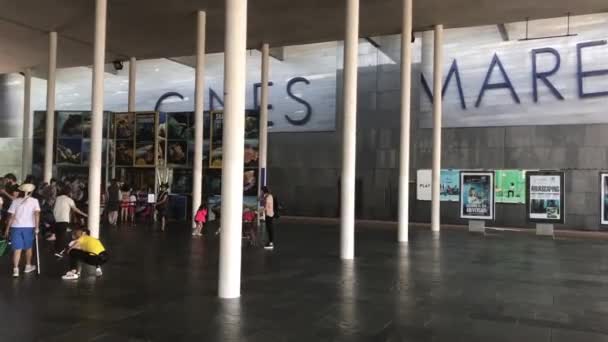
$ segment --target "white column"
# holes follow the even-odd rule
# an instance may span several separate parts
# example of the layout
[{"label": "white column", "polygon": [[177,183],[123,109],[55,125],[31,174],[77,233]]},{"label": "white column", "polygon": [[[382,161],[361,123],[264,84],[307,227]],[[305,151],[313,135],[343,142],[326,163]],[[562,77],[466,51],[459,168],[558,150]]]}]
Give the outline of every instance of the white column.
[{"label": "white column", "polygon": [[45,149],[43,173],[43,178],[45,182],[49,182],[52,177],[53,168],[54,144],[54,124],[55,118],[54,114],[55,110],[55,96],[56,74],[57,52],[57,32],[50,32],[49,37],[49,55],[47,89],[47,110],[46,119],[45,142]]},{"label": "white column", "polygon": [[93,237],[99,238],[100,206],[100,192],[102,164],[102,141],[103,119],[104,89],[104,66],[105,60],[106,28],[107,0],[96,0],[95,17],[94,46],[92,89],[91,149],[89,172],[88,220],[90,232]]},{"label": "white column", "polygon": [[356,157],[356,126],[357,104],[357,89],[359,22],[359,0],[347,0],[346,13],[346,31],[344,45],[344,77],[343,86],[344,90],[343,105],[344,114],[343,118],[342,163],[341,196],[341,258],[347,260],[354,259],[355,197]]},{"label": "white column", "polygon": [[137,61],[135,57],[131,57],[129,63],[129,79],[128,102],[128,112],[136,112],[136,79],[137,65]]},{"label": "white column", "polygon": [[269,44],[265,43],[262,47],[261,74],[261,98],[260,102],[259,135],[259,176],[260,180],[258,183],[258,194],[261,194],[261,187],[267,185],[267,157],[268,135],[268,116],[269,78]]},{"label": "white column", "polygon": [[[197,31],[196,54],[195,85],[195,128],[194,151],[193,174],[192,205],[193,219],[197,210],[201,203],[202,197],[203,157],[204,105],[205,58],[206,12],[199,11],[197,17]],[[195,226],[194,220],[192,225]]]},{"label": "white column", "polygon": [[22,156],[22,179],[25,179],[27,174],[31,173],[31,169],[33,153],[32,143],[33,133],[33,119],[31,109],[31,69],[27,68],[24,72],[24,94],[23,117],[23,133]]},{"label": "white column", "polygon": [[433,133],[432,162],[432,201],[431,224],[432,231],[437,232],[440,230],[440,181],[441,159],[441,141],[442,119],[442,89],[443,75],[442,71],[443,55],[443,25],[436,25],[434,29],[434,48],[433,71],[433,93],[434,97],[433,106]]},{"label": "white column", "polygon": [[220,298],[235,298],[240,296],[241,268],[241,241],[242,219],[244,151],[244,135],[246,56],[247,22],[247,0],[226,0],[225,44],[224,99],[223,156],[221,202],[221,225],[222,231],[220,243],[218,294]]},{"label": "white column", "polygon": [[410,140],[410,120],[411,98],[411,71],[412,49],[411,36],[412,38],[412,0],[403,0],[402,17],[401,52],[401,120],[400,143],[399,198],[399,223],[398,238],[399,242],[407,242],[409,231],[409,196]]}]

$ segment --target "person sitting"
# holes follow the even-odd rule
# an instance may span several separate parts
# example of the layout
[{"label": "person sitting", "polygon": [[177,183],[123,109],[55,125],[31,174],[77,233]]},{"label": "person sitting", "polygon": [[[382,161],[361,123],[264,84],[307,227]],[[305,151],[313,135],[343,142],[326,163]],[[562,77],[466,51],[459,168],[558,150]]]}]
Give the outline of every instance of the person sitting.
[{"label": "person sitting", "polygon": [[97,239],[88,235],[83,227],[75,227],[72,232],[73,240],[70,244],[68,252],[70,268],[62,278],[65,280],[77,280],[80,276],[81,262],[96,267],[96,276],[100,277],[103,273],[101,267],[104,264],[108,261],[108,255],[102,243]]}]

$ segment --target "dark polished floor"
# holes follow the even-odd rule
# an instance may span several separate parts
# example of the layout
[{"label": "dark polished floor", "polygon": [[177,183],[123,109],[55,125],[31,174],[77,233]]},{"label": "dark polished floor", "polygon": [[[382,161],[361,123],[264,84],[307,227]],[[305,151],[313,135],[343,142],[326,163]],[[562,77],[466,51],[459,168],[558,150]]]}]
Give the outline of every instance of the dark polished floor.
[{"label": "dark polished floor", "polygon": [[169,233],[150,232],[146,226],[105,233],[104,239],[112,256],[102,278],[86,277],[77,282],[66,282],[59,279],[64,267],[45,252],[42,275],[25,277],[15,280],[10,277],[9,257],[0,260],[0,341],[397,341],[608,341],[608,242],[539,239],[523,234],[478,236],[459,231],[444,231],[438,239],[427,230],[412,230],[409,246],[401,247],[395,243],[395,234],[390,229],[362,227],[357,232],[357,259],[352,263],[343,263],[338,256],[338,226],[282,222],[277,235],[277,249],[273,252],[244,247],[242,299],[225,301],[217,299],[218,240],[214,237],[192,240],[184,229],[177,226]]}]

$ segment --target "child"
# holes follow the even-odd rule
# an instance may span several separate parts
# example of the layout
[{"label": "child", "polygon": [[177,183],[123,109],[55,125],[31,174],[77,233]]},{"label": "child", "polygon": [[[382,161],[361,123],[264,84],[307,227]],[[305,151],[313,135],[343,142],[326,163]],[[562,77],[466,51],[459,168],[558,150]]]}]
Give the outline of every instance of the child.
[{"label": "child", "polygon": [[196,228],[194,230],[192,234],[192,236],[203,236],[202,231],[204,224],[205,222],[206,224],[206,219],[208,211],[205,203],[203,203],[196,212],[194,220],[196,224]]},{"label": "child", "polygon": [[121,212],[120,217],[122,225],[123,224],[127,223],[129,218],[130,196],[130,189],[129,189],[125,187],[121,190],[121,197],[120,204]]},{"label": "child", "polygon": [[65,280],[77,280],[80,276],[80,267],[79,262],[94,266],[96,267],[96,274],[98,277],[102,275],[102,271],[101,266],[108,261],[108,255],[103,245],[99,240],[88,235],[83,227],[77,227],[73,229],[72,235],[74,240],[70,244],[68,252],[70,264],[70,270],[61,278]]}]

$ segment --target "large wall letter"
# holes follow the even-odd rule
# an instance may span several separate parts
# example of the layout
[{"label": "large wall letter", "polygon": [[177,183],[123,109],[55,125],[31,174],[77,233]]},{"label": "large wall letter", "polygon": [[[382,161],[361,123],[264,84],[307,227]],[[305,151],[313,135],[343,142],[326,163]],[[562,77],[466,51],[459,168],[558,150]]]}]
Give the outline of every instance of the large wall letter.
[{"label": "large wall letter", "polygon": [[217,100],[222,107],[223,109],[224,104],[223,99],[211,88],[209,88],[209,106],[210,110],[215,110],[215,104],[214,100]]},{"label": "large wall letter", "polygon": [[[262,82],[257,82],[259,83],[254,83],[253,88],[253,97],[254,95],[253,102],[254,100],[253,108],[257,110],[259,110],[259,89],[261,88]],[[273,106],[270,104],[268,104],[268,110],[272,110]],[[268,84],[269,87],[273,86],[273,82],[269,81]]]},{"label": "large wall letter", "polygon": [[[550,90],[554,96],[560,100],[564,100],[564,98],[558,90],[548,79],[548,77],[554,74],[559,70],[561,63],[561,58],[559,53],[556,49],[552,48],[541,48],[537,49],[532,49],[532,65],[533,69],[532,73],[533,83],[533,96],[534,102],[538,102],[538,80],[540,79]],[[537,54],[547,53],[552,54],[555,58],[555,64],[552,69],[548,71],[538,72],[537,69]]]},{"label": "large wall letter", "polygon": [[[497,89],[501,89],[506,88],[510,90],[512,97],[516,103],[520,104],[520,100],[499,58],[495,53],[489,67],[483,84],[477,99],[475,106],[478,107],[481,103],[484,94],[486,90]],[[504,82],[498,83],[489,83],[492,72],[495,66],[498,66],[500,72],[501,72]]]},{"label": "large wall letter", "polygon": [[312,114],[312,108],[310,104],[306,101],[301,98],[296,96],[292,91],[292,86],[298,83],[304,83],[308,85],[311,84],[309,80],[303,77],[296,77],[288,81],[287,88],[287,92],[288,96],[297,102],[303,104],[306,108],[307,111],[305,115],[302,119],[292,119],[286,113],[285,118],[289,123],[293,125],[300,126],[304,125],[309,122]]},{"label": "large wall letter", "polygon": [[[466,104],[463,93],[459,71],[456,58],[454,59],[443,85],[442,90],[442,96],[444,96],[450,81],[451,81],[452,76],[455,76],[458,91],[462,110],[463,109],[466,109]],[[425,92],[429,98],[430,102],[433,103],[434,97],[428,84],[423,74],[421,72],[421,81]]]},{"label": "large wall letter", "polygon": [[595,97],[604,96],[608,95],[608,91],[595,92],[587,93],[584,92],[584,81],[583,83],[585,77],[590,77],[608,75],[608,69],[603,69],[588,71],[583,71],[582,58],[582,48],[606,45],[608,41],[604,40],[600,40],[598,41],[586,42],[577,44],[577,69],[578,91],[580,98],[588,98]]}]

